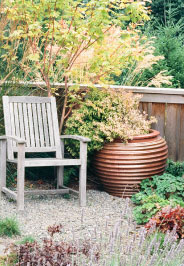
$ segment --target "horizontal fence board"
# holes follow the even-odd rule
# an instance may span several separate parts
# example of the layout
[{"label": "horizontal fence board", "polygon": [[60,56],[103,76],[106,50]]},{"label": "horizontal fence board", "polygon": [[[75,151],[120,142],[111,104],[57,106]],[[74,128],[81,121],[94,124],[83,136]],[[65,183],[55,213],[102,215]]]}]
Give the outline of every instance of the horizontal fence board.
[{"label": "horizontal fence board", "polygon": [[178,95],[172,95],[156,94],[144,94],[140,93],[143,95],[141,101],[142,102],[154,102],[159,103],[157,102],[162,103],[173,103],[184,104],[184,96]]}]

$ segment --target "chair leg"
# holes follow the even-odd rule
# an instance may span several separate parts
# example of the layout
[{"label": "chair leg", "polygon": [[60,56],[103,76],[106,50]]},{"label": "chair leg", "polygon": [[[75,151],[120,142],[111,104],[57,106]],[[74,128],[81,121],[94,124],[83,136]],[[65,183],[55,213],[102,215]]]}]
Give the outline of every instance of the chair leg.
[{"label": "chair leg", "polygon": [[87,143],[81,142],[80,143],[80,153],[81,165],[79,169],[79,200],[81,208],[86,206],[86,188],[87,170]]},{"label": "chair leg", "polygon": [[0,145],[0,197],[1,199],[2,191],[2,187],[6,187],[6,140],[1,140]]},{"label": "chair leg", "polygon": [[60,166],[58,167],[57,168],[57,188],[59,188],[63,186],[64,178],[64,166]]},{"label": "chair leg", "polygon": [[25,174],[25,153],[24,144],[19,144],[18,147],[18,157],[17,174],[17,207],[18,211],[23,211],[24,209],[24,192]]}]

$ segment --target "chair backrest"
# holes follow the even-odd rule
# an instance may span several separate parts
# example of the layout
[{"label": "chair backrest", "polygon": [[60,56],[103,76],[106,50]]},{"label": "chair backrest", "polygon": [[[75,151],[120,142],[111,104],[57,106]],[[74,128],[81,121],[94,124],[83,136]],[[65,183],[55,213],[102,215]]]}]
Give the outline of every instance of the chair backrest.
[{"label": "chair backrest", "polygon": [[[56,152],[56,157],[61,159],[61,148],[59,134],[58,121],[56,105],[56,101],[54,97],[47,97],[25,96],[3,96],[3,105],[4,113],[5,129],[6,135],[14,136],[22,138],[26,140],[26,145],[25,152]],[[8,140],[8,159],[14,159],[14,152],[17,152],[17,146],[16,141]]]}]

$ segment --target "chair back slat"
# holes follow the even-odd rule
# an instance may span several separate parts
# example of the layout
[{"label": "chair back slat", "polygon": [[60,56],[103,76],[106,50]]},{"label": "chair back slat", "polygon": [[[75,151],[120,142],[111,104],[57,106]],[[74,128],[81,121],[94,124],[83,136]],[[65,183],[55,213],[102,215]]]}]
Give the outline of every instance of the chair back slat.
[{"label": "chair back slat", "polygon": [[19,119],[20,123],[19,127],[20,131],[20,137],[24,139],[25,139],[25,132],[24,127],[25,129],[24,124],[24,119],[20,119],[23,118],[23,109],[22,111],[23,106],[22,103],[18,103],[18,107]]},{"label": "chair back slat", "polygon": [[44,137],[46,145],[47,146],[49,146],[49,137],[48,126],[47,115],[46,110],[45,103],[43,103],[41,104],[42,110],[43,125],[44,129]]},{"label": "chair back slat", "polygon": [[[11,133],[13,136],[16,135],[15,130],[15,120],[14,116],[13,103],[10,103],[9,105],[10,115],[11,129]],[[12,143],[12,147],[13,145],[15,148],[16,144],[14,141],[8,141]]]},{"label": "chair back slat", "polygon": [[37,107],[36,105],[38,104],[33,103],[32,106],[33,121],[34,127],[35,141],[35,145],[36,147],[40,147],[39,132],[38,122],[37,111]]},{"label": "chair back slat", "polygon": [[[53,97],[16,96],[3,96],[3,100],[5,119],[5,126],[6,134],[18,137],[24,138],[26,141],[26,145],[25,152],[38,152],[55,151],[57,159],[62,157],[61,152],[58,123],[56,104],[55,98]],[[14,152],[17,152],[17,146],[16,142],[8,141],[8,150],[9,148],[8,158],[12,159],[14,155]]]},{"label": "chair back slat", "polygon": [[34,130],[33,126],[34,127],[33,123],[32,108],[31,103],[29,103],[27,104],[28,112],[28,119],[29,125],[30,135],[30,139],[31,147],[35,147],[35,141]]},{"label": "chair back slat", "polygon": [[25,103],[23,103],[23,107],[24,121],[25,138],[26,140],[26,146],[29,147],[31,146],[30,139],[30,134],[28,120],[28,113],[27,104]]},{"label": "chair back slat", "polygon": [[54,137],[53,125],[53,121],[52,116],[50,103],[47,103],[46,105],[48,120],[48,127],[50,140],[50,144],[51,146],[55,146]]},{"label": "chair back slat", "polygon": [[13,109],[15,120],[15,133],[17,137],[20,137],[20,129],[19,124],[20,120],[19,119],[18,110],[17,103],[14,103],[13,105]]},{"label": "chair back slat", "polygon": [[43,124],[42,117],[41,106],[38,102],[37,104],[37,108],[38,120],[39,130],[40,142],[40,146],[43,147],[44,147],[45,140],[44,139],[44,133]]}]

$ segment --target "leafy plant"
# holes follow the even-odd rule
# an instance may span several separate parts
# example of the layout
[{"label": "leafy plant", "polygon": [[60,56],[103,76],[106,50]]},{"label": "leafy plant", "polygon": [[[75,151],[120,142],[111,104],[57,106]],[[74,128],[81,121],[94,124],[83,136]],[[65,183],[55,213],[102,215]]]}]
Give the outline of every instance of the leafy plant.
[{"label": "leafy plant", "polygon": [[50,226],[48,227],[47,230],[50,236],[51,236],[52,238],[55,233],[60,233],[63,226],[60,224],[54,224],[56,225]]},{"label": "leafy plant", "polygon": [[145,195],[141,200],[140,205],[136,206],[133,210],[133,215],[135,220],[137,224],[144,224],[149,221],[149,219],[153,216],[164,207],[169,205],[170,206],[174,207],[175,206],[180,205],[184,207],[184,202],[174,199],[166,200],[162,198],[155,194],[151,194],[153,195],[147,196]]},{"label": "leafy plant", "polygon": [[180,206],[176,206],[175,208],[170,207],[172,206],[168,206],[164,208],[153,217],[150,220],[145,226],[145,228],[149,230],[150,228],[155,227],[162,232],[165,233],[168,231],[170,231],[175,230],[178,237],[179,238],[184,238],[184,208]]},{"label": "leafy plant", "polygon": [[19,244],[23,244],[30,243],[34,243],[35,242],[35,238],[32,236],[25,236],[22,240],[17,243]]},{"label": "leafy plant", "polygon": [[[104,89],[100,90],[93,88],[89,93],[85,101],[81,103],[79,108],[74,110],[71,117],[67,120],[65,132],[67,134],[71,134],[82,135],[90,138],[92,140],[88,145],[88,150],[91,155],[94,151],[102,148],[105,142],[110,142],[117,138],[126,143],[130,139],[135,135],[138,135],[148,133],[152,122],[155,122],[155,119],[151,117],[150,120],[147,120],[147,115],[140,112],[138,107],[139,101],[140,96],[135,96],[130,93],[123,91],[117,91],[109,89]],[[72,145],[68,143],[70,146],[70,151],[72,155],[76,154],[79,147],[73,141]]]},{"label": "leafy plant", "polygon": [[174,13],[173,19],[175,23],[181,19],[183,18],[184,6],[184,4],[182,0],[155,0],[150,3],[147,4],[150,5],[151,9],[151,13],[152,19],[157,21],[161,23],[165,23],[167,19],[167,14],[170,10],[175,10],[175,15]]},{"label": "leafy plant", "polygon": [[142,181],[140,185],[141,191],[138,193],[133,195],[132,197],[132,201],[136,204],[140,204],[144,196],[148,196],[154,194],[156,194],[164,199],[176,199],[182,201],[184,200],[184,178],[180,176],[175,176],[168,173],[164,173],[163,175],[159,176],[154,176],[150,179],[146,179]]},{"label": "leafy plant", "polygon": [[20,235],[20,231],[18,223],[14,218],[7,218],[0,220],[0,236],[5,236],[12,237],[14,235]]},{"label": "leafy plant", "polygon": [[168,160],[167,163],[166,169],[165,171],[170,174],[174,176],[182,176],[184,173],[184,162],[175,162],[171,160]]},{"label": "leafy plant", "polygon": [[[169,87],[180,88],[184,88],[184,79],[182,74],[184,69],[184,44],[183,46],[184,36],[183,34],[184,30],[184,22],[183,18],[176,21],[175,18],[177,13],[174,9],[170,8],[167,12],[164,13],[164,18],[160,17],[159,19],[155,19],[151,20],[145,28],[144,34],[151,40],[153,41],[153,47],[155,48],[154,55],[157,56],[163,56],[163,60],[159,60],[156,65],[155,63],[152,68],[146,70],[143,76],[143,80],[149,80],[158,73],[163,72],[168,75],[172,76],[172,85],[168,83]],[[160,19],[163,20],[161,23]],[[168,2],[167,0],[163,2]]]},{"label": "leafy plant", "polygon": [[147,222],[154,215],[161,210],[162,207],[169,206],[174,207],[178,205],[184,207],[184,178],[182,177],[183,171],[183,163],[179,162],[174,162],[168,159],[168,163],[166,168],[166,172],[162,175],[158,176],[154,176],[150,179],[146,179],[141,182],[140,187],[140,191],[132,196],[132,201],[136,206],[133,211],[136,222],[141,224]]}]

